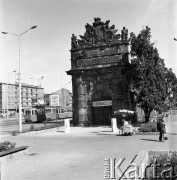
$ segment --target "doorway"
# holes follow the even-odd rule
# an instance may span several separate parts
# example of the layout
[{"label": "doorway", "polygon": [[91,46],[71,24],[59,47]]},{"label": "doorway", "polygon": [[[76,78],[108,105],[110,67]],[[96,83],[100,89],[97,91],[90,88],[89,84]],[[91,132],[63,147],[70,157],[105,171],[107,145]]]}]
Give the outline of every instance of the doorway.
[{"label": "doorway", "polygon": [[92,107],[93,119],[93,125],[111,125],[111,120],[112,110],[112,106],[104,106],[100,107]]}]

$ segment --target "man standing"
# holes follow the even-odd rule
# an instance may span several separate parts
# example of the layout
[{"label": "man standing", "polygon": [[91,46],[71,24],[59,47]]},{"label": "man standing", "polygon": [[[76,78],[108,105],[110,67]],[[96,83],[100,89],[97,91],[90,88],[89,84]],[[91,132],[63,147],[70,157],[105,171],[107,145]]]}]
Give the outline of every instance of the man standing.
[{"label": "man standing", "polygon": [[159,119],[159,122],[157,122],[157,129],[159,132],[159,141],[164,142],[165,142],[164,139],[164,134],[166,133],[165,124],[163,119]]}]

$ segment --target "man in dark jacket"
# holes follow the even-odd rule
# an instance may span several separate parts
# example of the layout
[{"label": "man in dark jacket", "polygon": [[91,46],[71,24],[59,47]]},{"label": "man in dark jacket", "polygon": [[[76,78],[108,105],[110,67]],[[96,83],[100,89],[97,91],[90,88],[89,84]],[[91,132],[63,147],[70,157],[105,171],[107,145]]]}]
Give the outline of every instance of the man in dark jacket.
[{"label": "man in dark jacket", "polygon": [[165,124],[163,119],[160,119],[158,123],[157,124],[157,128],[159,132],[159,141],[164,142],[165,142],[164,139],[164,134],[166,133]]}]

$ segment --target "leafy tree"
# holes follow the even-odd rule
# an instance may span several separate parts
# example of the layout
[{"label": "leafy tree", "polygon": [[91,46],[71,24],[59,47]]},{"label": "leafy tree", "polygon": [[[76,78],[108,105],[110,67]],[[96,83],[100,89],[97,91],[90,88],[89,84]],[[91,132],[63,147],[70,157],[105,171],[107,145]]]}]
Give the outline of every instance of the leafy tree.
[{"label": "leafy tree", "polygon": [[174,104],[176,103],[177,99],[177,79],[175,74],[173,73],[171,68],[169,69],[166,68],[165,70],[166,80],[165,79],[167,90],[167,103],[172,102]]},{"label": "leafy tree", "polygon": [[166,101],[167,95],[167,83],[165,83],[166,76],[165,71],[165,67],[164,60],[159,57],[158,49],[154,47],[150,40],[151,38],[151,32],[149,27],[147,25],[146,29],[142,30],[137,37],[135,34],[131,33],[131,56],[135,58],[132,60],[132,64],[125,73],[126,73],[127,81],[131,84],[132,90],[136,96],[135,103],[144,111],[145,117],[145,122],[149,122],[150,115],[153,110],[154,109],[159,111],[163,110],[165,99]]}]

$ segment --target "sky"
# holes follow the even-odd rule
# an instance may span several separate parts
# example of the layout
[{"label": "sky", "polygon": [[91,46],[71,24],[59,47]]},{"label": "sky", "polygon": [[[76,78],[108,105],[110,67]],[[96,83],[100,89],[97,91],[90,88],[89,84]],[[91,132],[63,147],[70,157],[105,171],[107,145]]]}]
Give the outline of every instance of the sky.
[{"label": "sky", "polygon": [[[161,58],[163,58],[167,67],[172,69],[177,76],[177,41],[172,40],[177,37],[177,0],[0,0],[0,31],[3,31],[19,35],[27,30],[34,25],[38,25],[36,29],[30,30],[21,36],[20,41],[20,56],[21,78],[24,83],[35,85],[41,84],[44,89],[45,93],[52,93],[62,88],[66,88],[72,90],[71,76],[67,75],[66,72],[71,69],[71,56],[70,52],[71,46],[71,37],[74,33],[77,37],[84,34],[85,30],[85,26],[87,23],[92,24],[95,17],[100,17],[102,21],[110,20],[110,25],[114,24],[120,34],[122,27],[126,27],[131,32],[138,34],[141,30],[147,26],[151,27],[152,37],[151,41],[154,42],[159,52]],[[0,33],[0,82],[14,83],[19,70],[19,46],[18,37],[10,34],[4,34]],[[16,69],[16,73],[12,72]],[[43,75],[43,80],[40,80]]]}]

